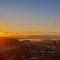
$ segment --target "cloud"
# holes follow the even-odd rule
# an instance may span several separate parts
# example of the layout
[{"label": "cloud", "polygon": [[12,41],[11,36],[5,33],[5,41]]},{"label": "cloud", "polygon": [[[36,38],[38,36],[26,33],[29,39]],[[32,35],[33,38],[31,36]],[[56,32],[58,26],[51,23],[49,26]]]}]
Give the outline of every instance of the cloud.
[{"label": "cloud", "polygon": [[7,26],[4,24],[0,23],[0,31],[4,32],[5,31],[7,30]]}]

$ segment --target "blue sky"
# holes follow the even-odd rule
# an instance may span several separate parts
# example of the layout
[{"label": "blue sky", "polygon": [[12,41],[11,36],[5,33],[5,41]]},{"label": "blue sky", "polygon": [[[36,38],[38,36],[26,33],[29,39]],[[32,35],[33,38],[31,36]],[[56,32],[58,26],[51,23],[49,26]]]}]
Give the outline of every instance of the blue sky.
[{"label": "blue sky", "polygon": [[[0,31],[13,32],[19,32],[23,31],[28,32],[26,31],[30,32],[32,31],[35,32],[33,31],[38,32],[60,32],[60,26],[59,28],[60,24],[60,0],[4,0],[6,1],[2,0],[4,1],[0,1],[0,24],[3,26],[0,26],[1,30]],[[6,28],[4,28],[5,25]]]}]

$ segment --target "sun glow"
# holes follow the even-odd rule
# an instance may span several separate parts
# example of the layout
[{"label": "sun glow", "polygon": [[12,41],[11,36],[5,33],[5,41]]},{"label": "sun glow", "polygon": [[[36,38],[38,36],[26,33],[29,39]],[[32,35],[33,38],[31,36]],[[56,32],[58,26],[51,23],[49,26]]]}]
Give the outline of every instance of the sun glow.
[{"label": "sun glow", "polygon": [[0,36],[5,36],[7,35],[3,32],[0,32]]},{"label": "sun glow", "polygon": [[15,36],[17,34],[5,32],[0,32],[0,36]]},{"label": "sun glow", "polygon": [[[4,37],[4,36],[7,37],[7,36],[21,36],[21,35],[55,35],[59,33],[52,33],[50,32],[50,33],[48,33],[47,32],[45,33],[43,32],[43,33],[42,32],[39,33],[40,32],[36,33],[36,32],[0,32],[0,38],[2,36]],[[60,34],[60,33],[59,34]]]}]

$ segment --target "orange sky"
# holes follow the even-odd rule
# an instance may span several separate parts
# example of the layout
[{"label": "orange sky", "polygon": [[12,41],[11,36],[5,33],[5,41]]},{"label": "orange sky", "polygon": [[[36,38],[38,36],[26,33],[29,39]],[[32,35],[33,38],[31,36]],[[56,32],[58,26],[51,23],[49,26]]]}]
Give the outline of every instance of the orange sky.
[{"label": "orange sky", "polygon": [[56,32],[52,33],[53,32],[48,33],[50,32],[46,33],[48,32],[0,32],[0,36],[16,36],[29,35],[60,35],[60,33]]},{"label": "orange sky", "polygon": [[60,1],[50,0],[45,0],[47,1],[43,0],[34,0],[36,1],[32,0],[27,0],[29,1],[25,0],[27,1],[23,0],[25,1],[19,0],[15,0],[17,1],[12,0],[8,0],[4,1],[0,0],[0,33],[1,31],[0,36],[5,35],[49,35],[56,34],[60,34]]}]

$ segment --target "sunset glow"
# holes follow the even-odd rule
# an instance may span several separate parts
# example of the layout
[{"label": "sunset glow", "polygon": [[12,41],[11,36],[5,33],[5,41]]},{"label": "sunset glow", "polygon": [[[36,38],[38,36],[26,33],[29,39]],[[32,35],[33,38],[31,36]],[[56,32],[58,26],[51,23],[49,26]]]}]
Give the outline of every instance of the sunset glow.
[{"label": "sunset glow", "polygon": [[[48,34],[46,35],[52,34],[56,34],[57,31],[57,35],[59,31],[60,33],[60,26],[59,28],[60,24],[60,2],[59,4],[60,1],[57,1],[57,4],[56,1],[50,0],[51,1],[45,0],[47,1],[43,0],[44,1],[40,0],[34,0],[36,1],[32,0],[26,1],[28,0],[24,1],[26,0],[21,1],[19,0],[20,1],[8,0],[10,1],[6,0],[8,1],[0,1],[0,36],[5,36],[9,35],[7,36],[12,35],[23,35],[27,34],[25,35],[38,34],[43,35]],[[8,33],[3,33],[3,32],[7,32]],[[11,31],[12,33],[13,34],[10,33]]]},{"label": "sunset glow", "polygon": [[8,32],[10,33],[6,32],[0,32],[0,36],[17,36],[15,35],[17,34],[13,33]]}]

